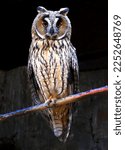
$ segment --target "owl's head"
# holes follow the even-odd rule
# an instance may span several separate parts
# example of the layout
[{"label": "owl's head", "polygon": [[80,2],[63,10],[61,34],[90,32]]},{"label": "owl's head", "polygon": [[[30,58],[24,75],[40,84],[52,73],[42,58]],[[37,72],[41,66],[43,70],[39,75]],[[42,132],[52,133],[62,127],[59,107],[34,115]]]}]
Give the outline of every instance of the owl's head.
[{"label": "owl's head", "polygon": [[38,14],[37,14],[36,18],[35,18],[33,23],[32,30],[33,31],[32,34],[36,33],[38,37],[39,35],[39,38],[43,39],[58,40],[63,38],[68,37],[70,38],[71,32],[71,24],[69,19],[67,15],[69,10],[68,8],[62,8],[58,11],[50,11],[41,6],[38,6],[37,9]]}]

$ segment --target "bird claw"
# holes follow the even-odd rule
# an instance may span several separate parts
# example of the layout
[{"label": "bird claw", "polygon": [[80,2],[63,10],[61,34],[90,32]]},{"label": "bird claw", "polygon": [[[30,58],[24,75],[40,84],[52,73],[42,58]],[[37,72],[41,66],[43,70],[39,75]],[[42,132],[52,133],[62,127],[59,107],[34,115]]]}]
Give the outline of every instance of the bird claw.
[{"label": "bird claw", "polygon": [[48,108],[50,108],[51,100],[47,100],[45,103],[45,106]]},{"label": "bird claw", "polygon": [[45,104],[47,108],[50,108],[55,106],[56,104],[56,100],[52,99],[50,99],[46,101]]}]

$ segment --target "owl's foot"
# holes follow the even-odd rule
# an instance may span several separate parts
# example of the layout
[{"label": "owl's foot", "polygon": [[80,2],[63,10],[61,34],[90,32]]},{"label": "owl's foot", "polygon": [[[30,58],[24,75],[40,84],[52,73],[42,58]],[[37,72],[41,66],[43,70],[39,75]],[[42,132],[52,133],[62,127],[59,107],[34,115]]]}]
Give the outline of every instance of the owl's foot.
[{"label": "owl's foot", "polygon": [[56,100],[54,99],[48,99],[45,103],[46,107],[49,108],[57,106],[56,105]]}]

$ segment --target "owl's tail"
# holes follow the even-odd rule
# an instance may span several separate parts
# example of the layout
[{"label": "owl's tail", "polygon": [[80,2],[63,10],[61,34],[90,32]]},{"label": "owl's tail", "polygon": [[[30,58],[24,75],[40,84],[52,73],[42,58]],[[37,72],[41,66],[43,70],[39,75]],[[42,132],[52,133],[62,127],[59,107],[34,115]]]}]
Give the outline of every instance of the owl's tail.
[{"label": "owl's tail", "polygon": [[[53,128],[55,136],[59,138],[58,139],[62,142],[66,142],[67,139],[69,135],[71,124],[72,118],[72,114],[73,113],[69,112],[67,122],[64,123],[67,125],[64,125],[63,118],[61,119],[58,118],[57,120],[54,116],[53,121]],[[65,117],[64,115],[63,117]]]},{"label": "owl's tail", "polygon": [[61,120],[57,119],[54,119],[53,122],[53,127],[54,133],[56,137],[60,137],[62,134],[63,130],[63,126]]}]

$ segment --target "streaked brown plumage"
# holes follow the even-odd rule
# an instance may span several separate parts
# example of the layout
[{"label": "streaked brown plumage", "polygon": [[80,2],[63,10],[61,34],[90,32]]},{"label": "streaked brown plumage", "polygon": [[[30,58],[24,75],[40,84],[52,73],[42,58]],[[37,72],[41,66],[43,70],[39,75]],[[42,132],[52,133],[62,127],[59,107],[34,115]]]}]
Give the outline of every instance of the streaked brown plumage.
[{"label": "streaked brown plumage", "polygon": [[[35,103],[43,103],[48,100],[53,100],[67,96],[78,92],[78,80],[79,76],[78,63],[75,49],[71,43],[70,39],[71,33],[71,26],[70,21],[67,16],[68,8],[63,8],[58,11],[48,11],[43,7],[39,6],[37,10],[38,10],[38,14],[33,22],[32,29],[32,41],[30,46],[28,64],[28,71],[29,79],[31,87],[32,98]],[[49,121],[50,126],[53,130],[55,135],[59,138],[59,140],[65,142],[69,134],[71,124],[72,116],[72,108],[73,110],[72,104],[68,104],[58,107],[50,108],[43,112],[44,117]]]}]

